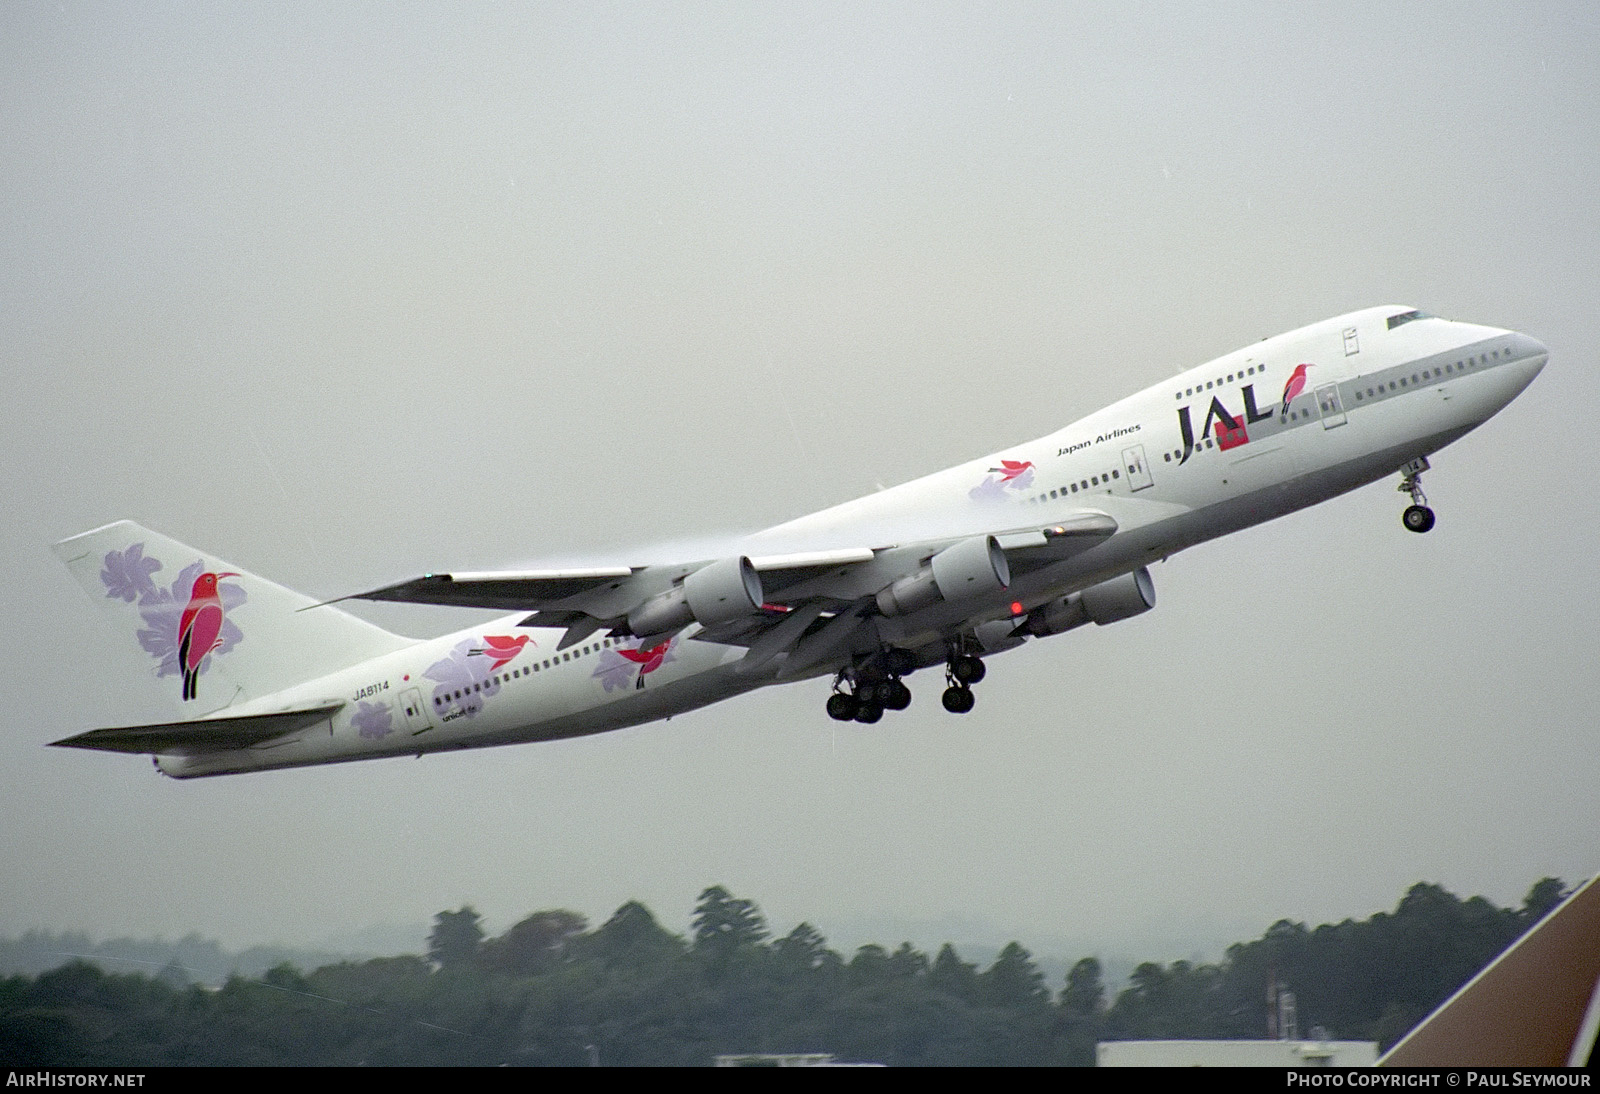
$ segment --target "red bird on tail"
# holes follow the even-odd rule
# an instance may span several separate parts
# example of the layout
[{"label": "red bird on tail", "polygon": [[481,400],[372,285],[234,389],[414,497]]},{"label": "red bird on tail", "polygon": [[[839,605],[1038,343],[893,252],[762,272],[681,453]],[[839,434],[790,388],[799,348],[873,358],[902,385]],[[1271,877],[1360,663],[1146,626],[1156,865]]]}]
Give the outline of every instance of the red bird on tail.
[{"label": "red bird on tail", "polygon": [[196,699],[198,675],[203,661],[219,645],[224,618],[224,609],[219,594],[218,583],[221,578],[242,576],[235,573],[203,572],[194,582],[190,601],[180,617],[178,636],[178,661],[183,677],[183,701]]}]

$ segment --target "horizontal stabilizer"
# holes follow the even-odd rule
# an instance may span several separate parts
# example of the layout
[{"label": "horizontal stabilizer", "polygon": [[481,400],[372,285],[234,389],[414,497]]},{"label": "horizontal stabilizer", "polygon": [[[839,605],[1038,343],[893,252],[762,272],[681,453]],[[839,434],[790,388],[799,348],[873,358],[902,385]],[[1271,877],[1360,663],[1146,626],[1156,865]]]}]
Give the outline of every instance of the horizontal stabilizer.
[{"label": "horizontal stabilizer", "polygon": [[296,731],[329,717],[346,705],[341,701],[313,708],[264,714],[224,717],[137,726],[97,729],[53,742],[53,746],[136,754],[195,755],[244,749]]}]

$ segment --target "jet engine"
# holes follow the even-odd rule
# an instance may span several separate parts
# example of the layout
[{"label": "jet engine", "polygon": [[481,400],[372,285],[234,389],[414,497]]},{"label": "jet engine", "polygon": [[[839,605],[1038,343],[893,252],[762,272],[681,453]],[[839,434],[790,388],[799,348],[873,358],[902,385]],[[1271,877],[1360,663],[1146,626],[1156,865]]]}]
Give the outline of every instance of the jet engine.
[{"label": "jet engine", "polygon": [[876,603],[882,615],[890,617],[910,614],[941,601],[957,602],[1005,590],[1010,583],[1009,566],[1005,555],[992,534],[970,538],[953,545],[936,554],[917,572],[897,580],[876,594]]},{"label": "jet engine", "polygon": [[1104,625],[1122,620],[1149,610],[1156,603],[1153,582],[1147,568],[1142,568],[1098,584],[1036,609],[1024,625],[1025,632],[1041,637],[1059,634],[1088,622]]},{"label": "jet engine", "polygon": [[645,601],[628,614],[628,625],[634,635],[641,637],[665,634],[682,628],[694,621],[708,627],[747,617],[759,611],[765,597],[760,578],[747,556],[737,556],[712,563],[689,575],[678,585]]}]

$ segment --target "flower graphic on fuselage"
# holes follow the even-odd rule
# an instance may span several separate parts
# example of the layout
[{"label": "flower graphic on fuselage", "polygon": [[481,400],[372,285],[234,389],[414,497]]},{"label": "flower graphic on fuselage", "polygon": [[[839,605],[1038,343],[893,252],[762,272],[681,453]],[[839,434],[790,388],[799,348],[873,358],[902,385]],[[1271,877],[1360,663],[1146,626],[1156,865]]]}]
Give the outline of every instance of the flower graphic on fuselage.
[{"label": "flower graphic on fuselage", "polygon": [[973,500],[993,500],[1003,498],[1007,490],[1023,490],[1030,486],[1034,478],[1034,466],[1031,461],[1002,459],[1000,466],[990,468],[984,480],[968,493]]},{"label": "flower graphic on fuselage", "polygon": [[457,643],[446,656],[429,667],[424,675],[437,682],[433,695],[435,708],[446,716],[456,712],[472,718],[483,709],[483,700],[499,691],[500,686],[493,678],[494,670],[502,663],[481,655],[487,640],[468,638]]},{"label": "flower graphic on fuselage", "polygon": [[372,740],[382,739],[392,732],[393,715],[389,705],[382,702],[359,701],[358,711],[351,719],[361,738]]}]

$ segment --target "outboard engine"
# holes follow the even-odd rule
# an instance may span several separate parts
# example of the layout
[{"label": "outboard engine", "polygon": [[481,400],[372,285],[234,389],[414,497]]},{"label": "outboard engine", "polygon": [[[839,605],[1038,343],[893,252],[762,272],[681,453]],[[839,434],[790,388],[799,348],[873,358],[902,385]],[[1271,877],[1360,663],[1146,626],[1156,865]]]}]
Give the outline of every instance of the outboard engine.
[{"label": "outboard engine", "polygon": [[1090,587],[1034,610],[1023,627],[1024,631],[1037,637],[1059,634],[1088,622],[1103,625],[1122,620],[1149,610],[1156,603],[1153,582],[1147,568],[1142,568]]}]

